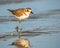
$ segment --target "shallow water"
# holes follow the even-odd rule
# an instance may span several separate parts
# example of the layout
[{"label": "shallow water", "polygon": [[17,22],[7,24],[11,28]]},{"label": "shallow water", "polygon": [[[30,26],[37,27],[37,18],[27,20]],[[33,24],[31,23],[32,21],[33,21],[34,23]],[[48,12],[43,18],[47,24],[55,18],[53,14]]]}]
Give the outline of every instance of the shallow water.
[{"label": "shallow water", "polygon": [[[22,3],[5,5],[0,5],[1,9],[0,7],[0,48],[17,48],[15,46],[11,46],[8,44],[10,44],[16,40],[17,39],[18,39],[16,31],[15,27],[16,29],[17,26],[21,26],[17,23],[17,20],[13,15],[9,13],[6,9],[10,9],[8,8],[12,9],[16,9],[22,7],[31,7],[33,9],[34,13],[33,15],[30,15],[30,18],[24,21],[22,21],[21,25],[22,23],[22,27],[23,33],[22,37],[27,38],[30,42],[31,48],[60,48],[60,8],[59,4],[60,4],[59,0],[52,0],[54,1],[50,0],[44,0],[46,1],[42,0],[44,1],[38,1],[30,2]],[[11,36],[10,33],[14,33],[14,36]],[[36,6],[39,5],[41,6]],[[4,10],[4,14],[3,12]],[[27,5],[28,4],[30,5]],[[13,7],[14,6],[16,7]]]}]

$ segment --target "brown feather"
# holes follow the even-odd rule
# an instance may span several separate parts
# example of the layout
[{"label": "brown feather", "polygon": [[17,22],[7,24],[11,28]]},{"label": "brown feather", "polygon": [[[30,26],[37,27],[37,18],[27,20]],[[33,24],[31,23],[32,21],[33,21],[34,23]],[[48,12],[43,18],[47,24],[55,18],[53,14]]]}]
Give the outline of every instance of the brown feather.
[{"label": "brown feather", "polygon": [[26,15],[24,12],[25,12],[25,9],[23,8],[21,9],[12,10],[8,9],[8,11],[10,11],[13,15],[17,15],[15,16],[19,17],[23,15],[23,13]]}]

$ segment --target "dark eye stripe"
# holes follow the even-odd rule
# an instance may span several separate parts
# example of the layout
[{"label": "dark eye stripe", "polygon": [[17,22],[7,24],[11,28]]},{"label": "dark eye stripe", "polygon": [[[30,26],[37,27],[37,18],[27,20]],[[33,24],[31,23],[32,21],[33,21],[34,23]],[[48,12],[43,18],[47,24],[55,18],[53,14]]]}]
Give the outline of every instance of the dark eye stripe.
[{"label": "dark eye stripe", "polygon": [[28,8],[27,11],[28,12],[29,12]]}]

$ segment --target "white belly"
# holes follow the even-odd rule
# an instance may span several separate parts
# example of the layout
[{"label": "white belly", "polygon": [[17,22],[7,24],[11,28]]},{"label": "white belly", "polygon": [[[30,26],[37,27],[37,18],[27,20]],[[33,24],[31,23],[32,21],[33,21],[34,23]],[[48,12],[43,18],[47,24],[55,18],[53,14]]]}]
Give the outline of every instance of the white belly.
[{"label": "white belly", "polygon": [[21,16],[19,17],[15,17],[18,18],[19,20],[23,20],[28,18],[30,16]]},{"label": "white belly", "polygon": [[21,20],[24,19],[28,18],[30,16],[21,16],[20,18]]},{"label": "white belly", "polygon": [[23,20],[27,18],[28,18],[30,13],[26,13],[26,15],[24,14],[21,16],[16,18],[20,19],[18,20]]}]

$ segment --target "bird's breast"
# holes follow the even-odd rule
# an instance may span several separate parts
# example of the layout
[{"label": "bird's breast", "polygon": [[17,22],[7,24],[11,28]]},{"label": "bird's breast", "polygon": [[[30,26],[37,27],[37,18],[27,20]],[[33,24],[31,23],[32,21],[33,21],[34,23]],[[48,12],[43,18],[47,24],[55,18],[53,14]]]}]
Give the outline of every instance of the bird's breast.
[{"label": "bird's breast", "polygon": [[29,13],[25,12],[20,15],[16,15],[16,19],[17,17],[20,21],[21,20],[25,19],[29,17]]},{"label": "bird's breast", "polygon": [[19,18],[20,20],[28,18],[30,16],[20,16]]}]

